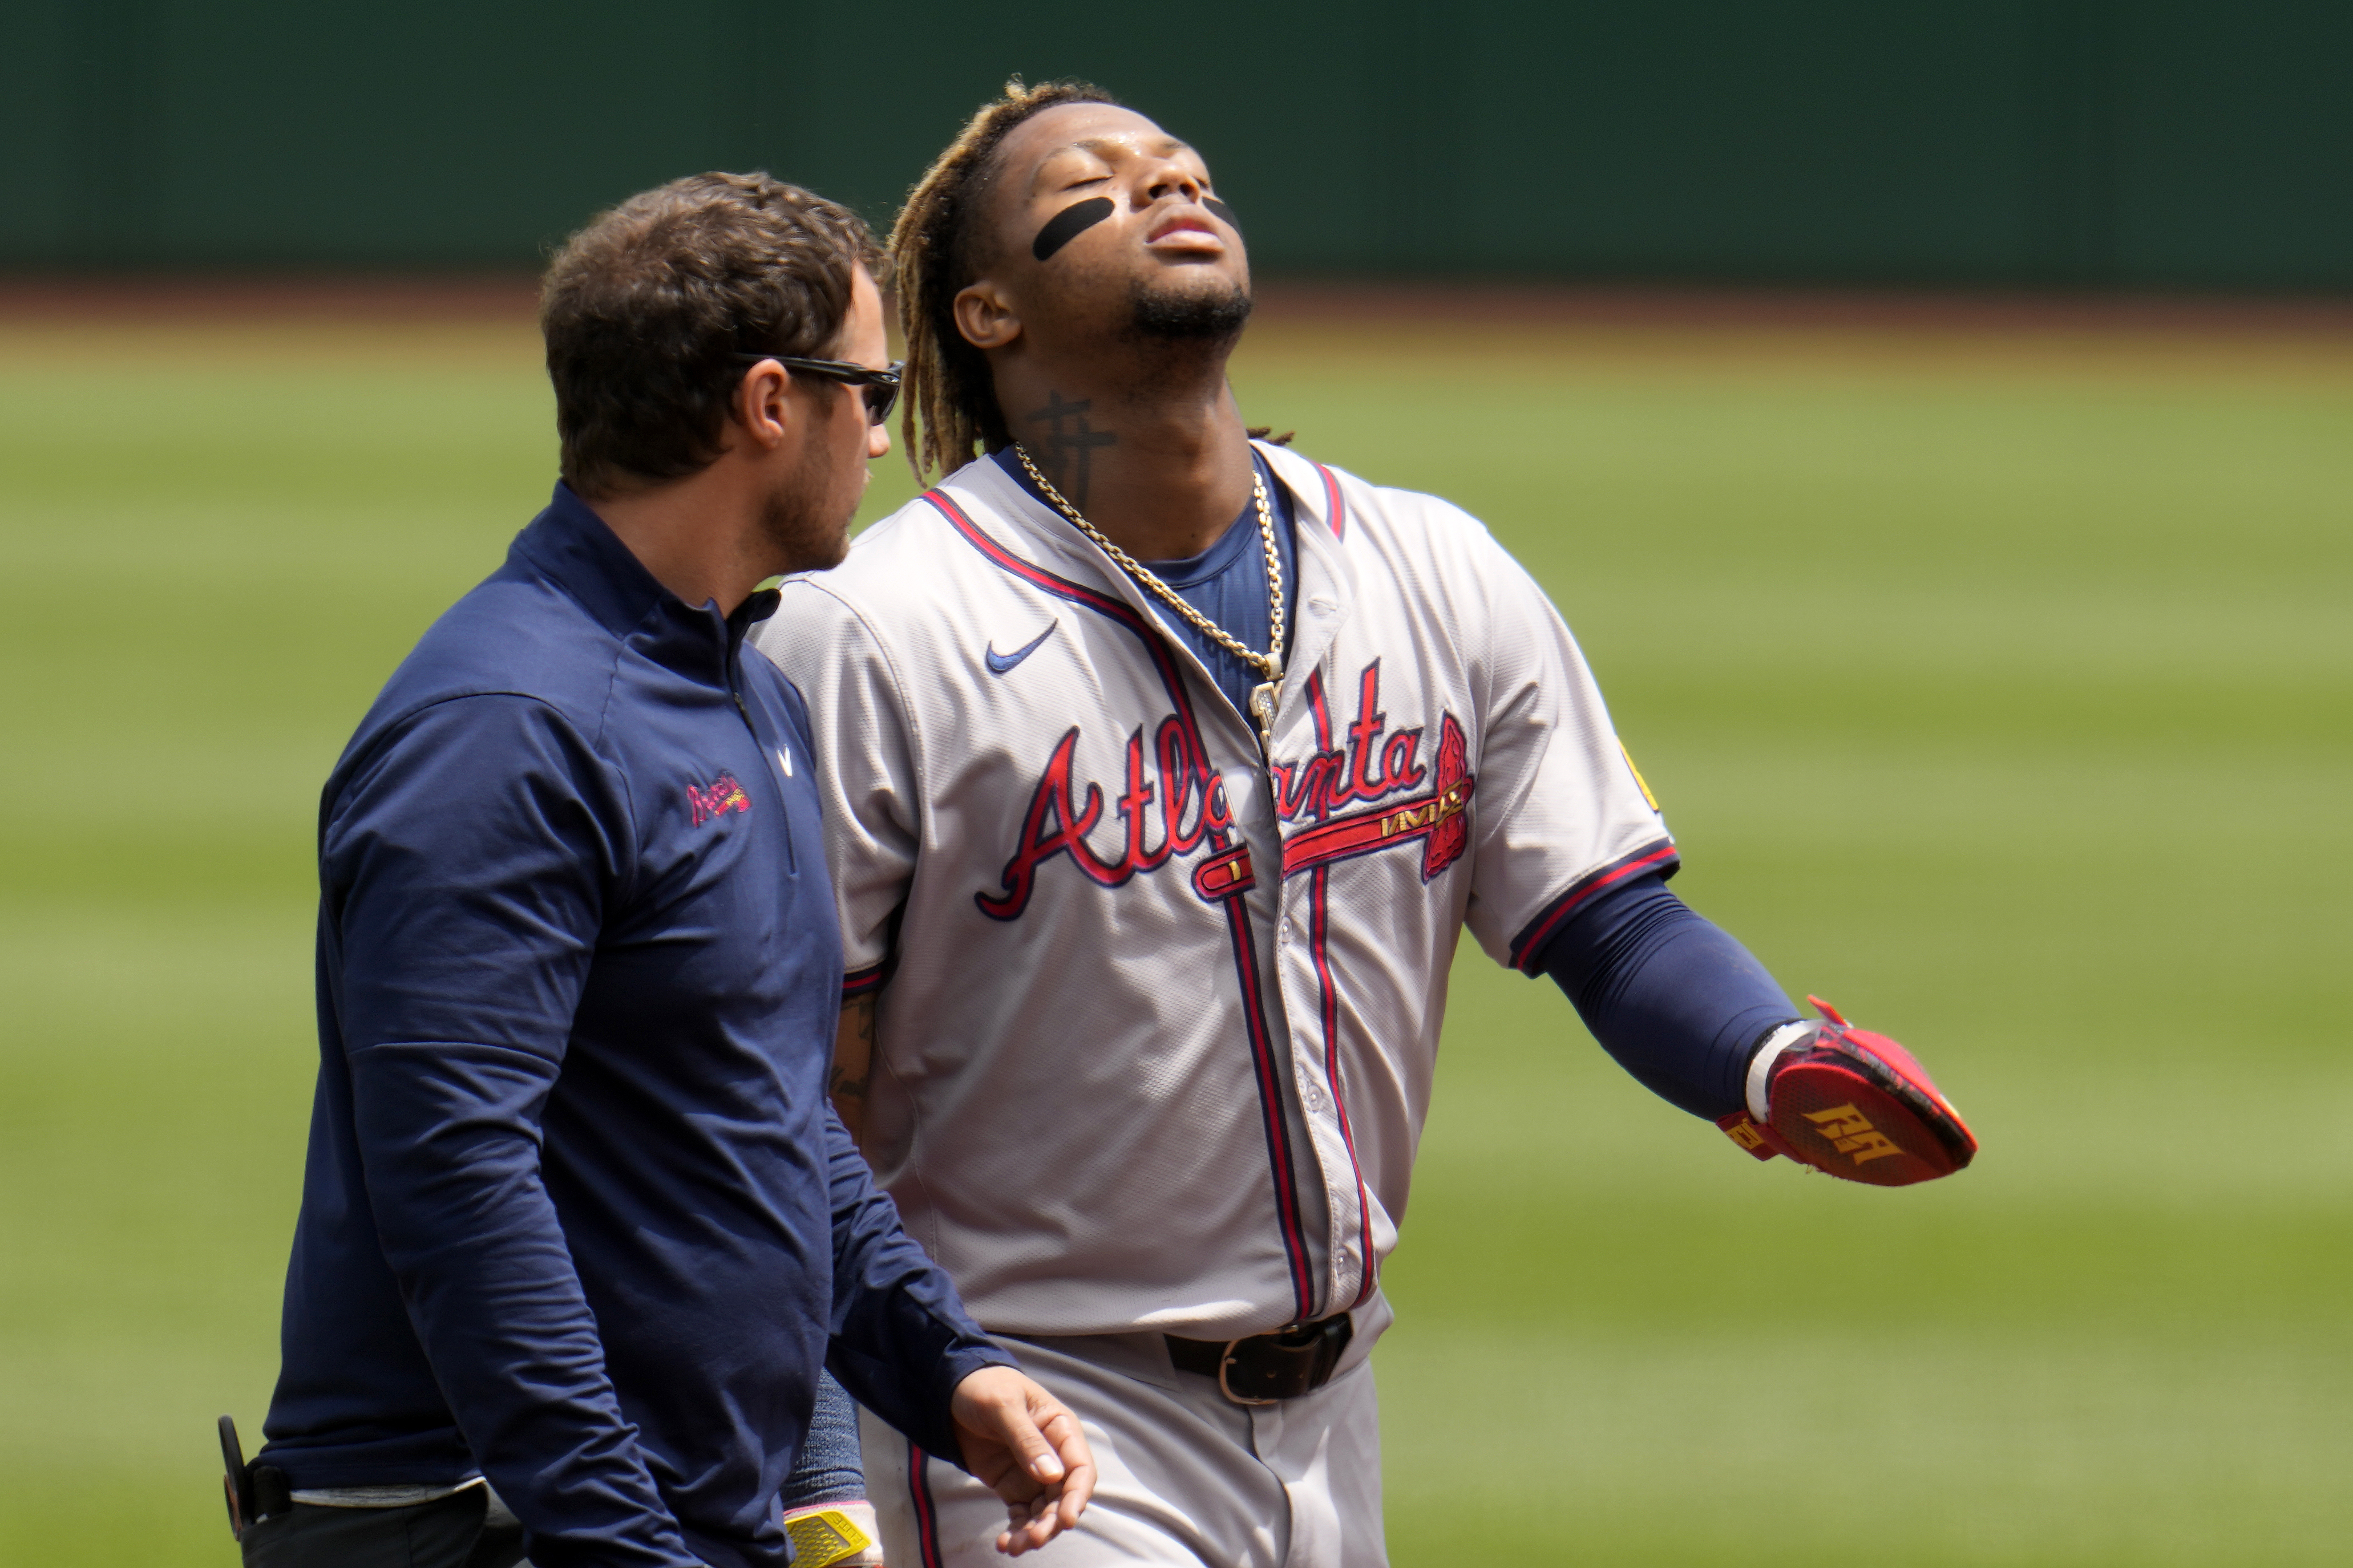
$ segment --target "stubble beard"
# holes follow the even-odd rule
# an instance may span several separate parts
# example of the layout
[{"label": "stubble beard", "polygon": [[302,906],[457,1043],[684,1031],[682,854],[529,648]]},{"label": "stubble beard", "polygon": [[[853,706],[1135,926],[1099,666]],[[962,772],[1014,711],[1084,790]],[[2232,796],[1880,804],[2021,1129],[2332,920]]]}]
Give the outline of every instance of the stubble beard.
[{"label": "stubble beard", "polygon": [[1229,349],[1239,339],[1254,306],[1253,298],[1245,287],[1227,280],[1223,289],[1179,289],[1161,286],[1159,281],[1138,279],[1131,285],[1128,324],[1124,336],[1135,342],[1177,349]]},{"label": "stubble beard", "polygon": [[768,497],[761,519],[762,533],[782,564],[778,571],[784,574],[827,569],[840,564],[847,555],[849,527],[860,498],[858,493],[843,494],[844,487],[832,471],[820,442],[812,442],[786,483]]}]

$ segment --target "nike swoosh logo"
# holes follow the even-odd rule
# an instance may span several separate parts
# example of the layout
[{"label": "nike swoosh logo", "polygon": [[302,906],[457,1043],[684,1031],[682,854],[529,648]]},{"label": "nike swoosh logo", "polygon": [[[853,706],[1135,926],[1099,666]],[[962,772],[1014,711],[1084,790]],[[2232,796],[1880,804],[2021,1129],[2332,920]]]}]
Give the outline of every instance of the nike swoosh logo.
[{"label": "nike swoosh logo", "polygon": [[1008,673],[1025,659],[1041,645],[1055,628],[1050,625],[1029,643],[1009,654],[1000,654],[994,649],[993,641],[986,647],[985,660],[988,668],[994,674],[1002,675]]}]

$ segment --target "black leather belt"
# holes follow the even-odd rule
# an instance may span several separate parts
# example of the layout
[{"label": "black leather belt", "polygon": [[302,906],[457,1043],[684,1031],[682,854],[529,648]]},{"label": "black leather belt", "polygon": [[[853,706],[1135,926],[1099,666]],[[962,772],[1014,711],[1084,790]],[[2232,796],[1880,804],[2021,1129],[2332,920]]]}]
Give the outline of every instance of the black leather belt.
[{"label": "black leather belt", "polygon": [[1319,1321],[1224,1342],[1164,1335],[1176,1368],[1215,1378],[1226,1398],[1240,1405],[1266,1405],[1304,1394],[1327,1384],[1351,1337],[1353,1326],[1349,1315],[1342,1313]]}]

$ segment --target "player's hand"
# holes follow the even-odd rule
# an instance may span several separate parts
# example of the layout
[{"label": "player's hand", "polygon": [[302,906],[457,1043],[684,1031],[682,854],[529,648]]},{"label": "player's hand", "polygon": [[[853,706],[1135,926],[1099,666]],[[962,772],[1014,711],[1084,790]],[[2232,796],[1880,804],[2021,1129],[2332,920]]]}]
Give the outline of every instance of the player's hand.
[{"label": "player's hand", "polygon": [[1841,1179],[1878,1185],[1904,1185],[1947,1175],[1969,1164],[1978,1146],[1959,1115],[1906,1049],[1888,1037],[1854,1028],[1820,997],[1809,997],[1825,1021],[1778,1050],[1774,1059],[1752,1067],[1749,1108],[1722,1119],[1718,1123],[1736,1142],[1761,1160],[1778,1153]]},{"label": "player's hand", "polygon": [[1095,1465],[1077,1418],[1035,1382],[1011,1367],[988,1367],[966,1376],[954,1391],[952,1411],[966,1469],[997,1492],[1008,1510],[1009,1527],[996,1539],[997,1551],[1014,1556],[1040,1546],[1076,1525],[1095,1484]]}]

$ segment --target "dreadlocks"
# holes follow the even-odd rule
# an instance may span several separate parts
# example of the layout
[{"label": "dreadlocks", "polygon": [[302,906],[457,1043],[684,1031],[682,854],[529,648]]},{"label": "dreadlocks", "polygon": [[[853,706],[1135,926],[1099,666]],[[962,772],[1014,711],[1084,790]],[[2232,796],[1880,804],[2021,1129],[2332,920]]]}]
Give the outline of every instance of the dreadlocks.
[{"label": "dreadlocks", "polygon": [[1080,81],[1055,81],[1027,88],[1018,76],[1008,82],[1001,97],[981,108],[913,190],[888,241],[898,283],[898,309],[904,340],[906,395],[902,425],[903,444],[920,483],[934,468],[951,471],[974,457],[976,446],[992,452],[1011,443],[984,355],[963,339],[953,320],[953,300],[971,280],[980,260],[972,226],[985,205],[993,155],[1011,131],[1043,110],[1068,103],[1117,103],[1107,91]]}]

